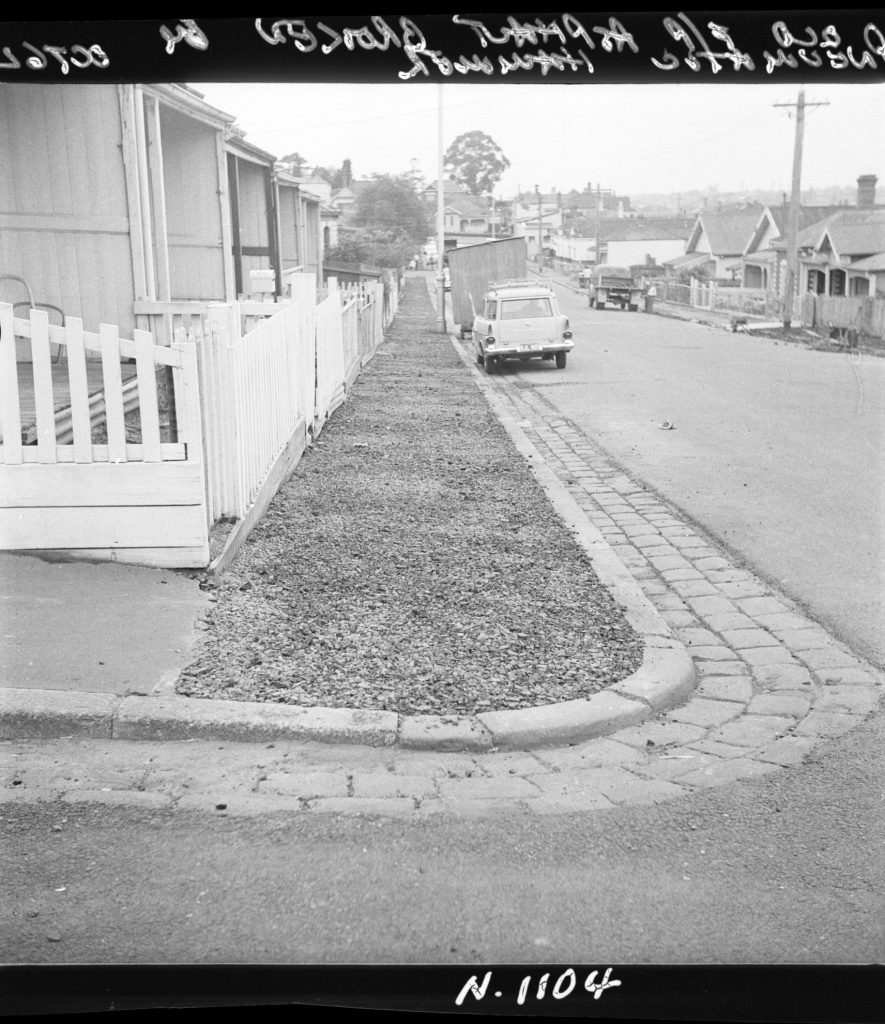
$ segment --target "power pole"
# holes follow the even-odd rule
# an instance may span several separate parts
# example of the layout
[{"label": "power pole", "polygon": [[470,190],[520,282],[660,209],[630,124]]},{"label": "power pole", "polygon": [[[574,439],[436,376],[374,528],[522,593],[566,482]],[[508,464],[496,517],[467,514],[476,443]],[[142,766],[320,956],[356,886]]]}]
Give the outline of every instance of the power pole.
[{"label": "power pole", "polygon": [[543,271],[542,252],[542,205],[541,196],[537,183],[535,189],[538,211],[538,261],[539,271]]},{"label": "power pole", "polygon": [[594,264],[599,265],[600,261],[599,257],[600,239],[600,214],[601,192],[600,183],[597,182],[596,193],[595,191],[596,203],[595,226],[595,241]]},{"label": "power pole", "polygon": [[778,103],[773,106],[790,107],[796,106],[796,129],[795,133],[792,178],[792,188],[787,227],[787,269],[784,293],[783,329],[790,332],[793,302],[799,276],[798,245],[798,238],[801,192],[801,174],[805,112],[807,106],[829,105],[825,102],[806,104],[804,89],[800,89],[796,104]]}]

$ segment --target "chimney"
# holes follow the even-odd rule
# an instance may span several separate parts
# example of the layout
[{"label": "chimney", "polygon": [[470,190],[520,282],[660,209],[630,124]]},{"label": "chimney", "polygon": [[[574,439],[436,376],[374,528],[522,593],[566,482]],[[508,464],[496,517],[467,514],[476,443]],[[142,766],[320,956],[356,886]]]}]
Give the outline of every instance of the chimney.
[{"label": "chimney", "polygon": [[877,180],[877,176],[873,174],[866,174],[858,177],[857,182],[857,208],[862,209],[869,209],[875,207],[875,199]]}]

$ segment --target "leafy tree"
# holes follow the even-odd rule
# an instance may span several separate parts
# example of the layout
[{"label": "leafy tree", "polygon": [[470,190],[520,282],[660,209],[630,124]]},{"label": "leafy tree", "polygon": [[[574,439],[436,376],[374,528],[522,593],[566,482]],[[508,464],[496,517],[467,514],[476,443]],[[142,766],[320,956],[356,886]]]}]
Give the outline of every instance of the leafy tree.
[{"label": "leafy tree", "polygon": [[381,175],[362,187],[357,197],[350,220],[354,233],[348,237],[367,247],[371,261],[382,266],[403,266],[426,240],[429,231],[425,209],[408,176]]},{"label": "leafy tree", "polygon": [[475,196],[491,193],[494,188],[511,164],[500,148],[490,136],[477,130],[460,134],[448,148],[445,155],[445,168],[451,178],[459,183]]},{"label": "leafy tree", "polygon": [[301,176],[303,167],[307,163],[307,159],[296,152],[294,152],[280,158],[278,162],[284,166],[287,172],[299,177]]},{"label": "leafy tree", "polygon": [[325,254],[324,258],[330,262],[359,263],[366,263],[372,261],[371,245],[361,233],[353,232],[341,238],[336,246],[330,248]]}]

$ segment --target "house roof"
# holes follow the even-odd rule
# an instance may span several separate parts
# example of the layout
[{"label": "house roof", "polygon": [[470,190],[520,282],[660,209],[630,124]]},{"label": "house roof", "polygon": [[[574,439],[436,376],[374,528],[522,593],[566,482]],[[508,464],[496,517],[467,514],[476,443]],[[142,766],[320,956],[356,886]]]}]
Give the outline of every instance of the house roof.
[{"label": "house roof", "polygon": [[738,211],[718,211],[704,212],[698,215],[692,241],[696,235],[698,226],[702,227],[710,247],[710,252],[717,256],[742,255],[757,226],[762,208],[757,206]]},{"label": "house roof", "polygon": [[464,217],[481,218],[485,218],[487,214],[485,207],[475,200],[476,199],[468,194],[463,196],[459,194],[447,199],[446,204],[446,208],[454,211]]},{"label": "house roof", "polygon": [[[685,241],[689,238],[694,218],[619,218],[617,219],[599,219],[599,241],[649,241],[672,240]],[[595,217],[577,218],[570,226],[576,236],[595,238],[596,234]]]},{"label": "house roof", "polygon": [[[753,234],[747,243],[744,254],[754,254],[753,246],[758,245],[764,236],[766,223],[770,222],[777,233],[776,241],[786,232],[789,212],[788,207],[770,205],[765,208],[760,216]],[[801,206],[799,212],[799,230],[801,231],[824,220],[829,216],[846,208],[835,205],[827,206]]]},{"label": "house roof", "polygon": [[885,253],[879,253],[850,263],[850,269],[868,272],[881,272],[885,271]]},{"label": "house roof", "polygon": [[689,253],[663,261],[664,265],[672,267],[675,269],[684,270],[710,262],[712,262],[713,256],[708,253]]},{"label": "house roof", "polygon": [[820,223],[813,225],[799,234],[798,247],[818,249],[828,235],[833,247],[840,256],[864,256],[885,252],[885,208],[862,209],[848,208],[832,215]]},{"label": "house roof", "polygon": [[[799,215],[799,231],[803,230],[817,223],[838,212],[844,212],[845,207],[837,205],[822,205],[818,206],[800,206]],[[777,229],[781,234],[787,230],[789,208],[782,206],[773,206],[768,208]]]}]

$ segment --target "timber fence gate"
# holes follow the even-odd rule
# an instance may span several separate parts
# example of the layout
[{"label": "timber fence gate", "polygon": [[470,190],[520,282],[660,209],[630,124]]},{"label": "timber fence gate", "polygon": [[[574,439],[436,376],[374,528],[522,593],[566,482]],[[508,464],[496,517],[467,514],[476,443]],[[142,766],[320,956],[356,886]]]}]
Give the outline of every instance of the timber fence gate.
[{"label": "timber fence gate", "polygon": [[[89,557],[161,566],[195,567],[206,564],[208,556],[198,373],[194,345],[156,346],[149,332],[134,330],[132,338],[121,338],[117,326],[101,324],[98,332],[84,332],[81,320],[69,317],[64,327],[50,326],[45,311],[32,309],[28,319],[14,317],[11,305],[0,304],[0,548],[7,550],[65,550]],[[171,403],[162,411],[157,368],[172,370]],[[16,363],[16,342],[30,349],[31,363]],[[90,399],[90,378],[100,380],[100,400]],[[51,362],[50,346],[63,350],[64,362]]]},{"label": "timber fence gate", "polygon": [[[117,326],[102,325],[97,333],[85,332],[80,321],[70,318],[64,327],[49,326],[46,311],[32,310],[29,319],[14,318],[12,305],[0,305],[0,550],[58,549],[87,557],[169,567],[206,567],[209,563],[211,529],[220,519],[233,522],[236,545],[226,541],[223,555],[229,560],[310,442],[342,401],[360,369],[374,354],[399,300],[395,285],[387,292],[380,283],[343,293],[332,280],[328,297],[317,305],[314,274],[287,275],[288,297],[276,303],[186,303],[186,309],[142,310],[139,315],[162,316],[173,345],[157,345],[149,332],[135,329],[132,338],[121,338]],[[32,364],[17,364],[16,345],[30,347]],[[52,346],[63,349],[65,361],[52,363]],[[26,408],[32,394],[34,411],[32,425]]]}]

